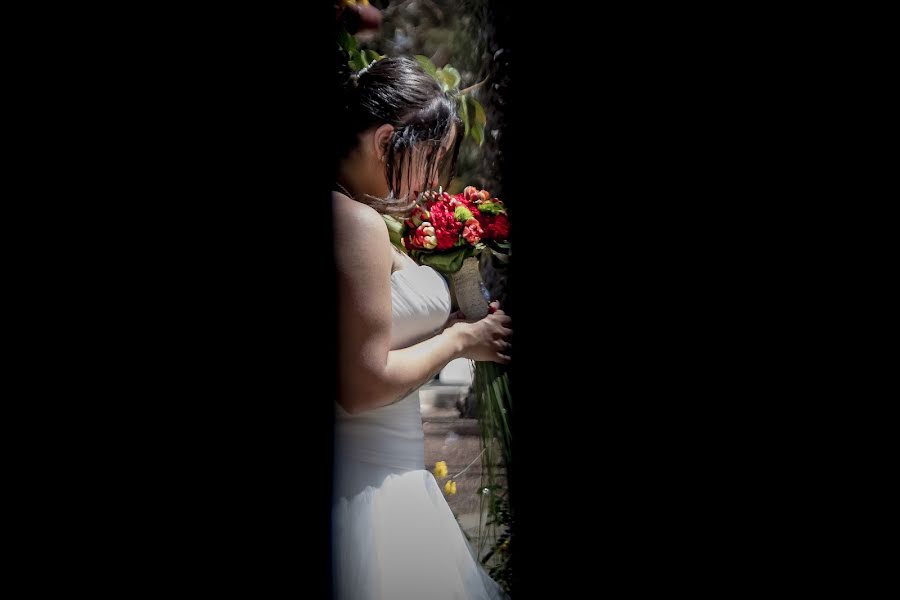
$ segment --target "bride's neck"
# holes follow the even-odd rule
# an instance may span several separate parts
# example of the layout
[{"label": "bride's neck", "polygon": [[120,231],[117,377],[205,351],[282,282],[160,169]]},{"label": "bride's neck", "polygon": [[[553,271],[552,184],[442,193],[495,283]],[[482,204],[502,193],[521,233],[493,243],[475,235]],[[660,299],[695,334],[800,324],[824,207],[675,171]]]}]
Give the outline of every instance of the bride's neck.
[{"label": "bride's neck", "polygon": [[358,168],[356,168],[352,161],[348,159],[342,162],[338,170],[336,183],[345,188],[347,192],[351,193],[354,199],[364,194],[366,189],[365,182],[365,178]]}]

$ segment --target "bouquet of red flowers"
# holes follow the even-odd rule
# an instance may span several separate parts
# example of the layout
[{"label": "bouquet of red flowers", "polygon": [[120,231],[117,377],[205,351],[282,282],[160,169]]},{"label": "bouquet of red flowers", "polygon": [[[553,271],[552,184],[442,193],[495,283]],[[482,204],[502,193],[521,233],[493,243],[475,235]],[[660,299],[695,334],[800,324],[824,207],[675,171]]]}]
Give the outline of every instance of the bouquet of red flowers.
[{"label": "bouquet of red flowers", "polygon": [[491,197],[488,191],[469,186],[461,193],[454,195],[442,191],[421,193],[411,215],[405,221],[405,231],[400,239],[403,246],[418,263],[428,265],[447,275],[458,272],[466,259],[488,248],[500,256],[507,256],[509,248],[508,240],[510,227],[508,216],[502,201]]}]

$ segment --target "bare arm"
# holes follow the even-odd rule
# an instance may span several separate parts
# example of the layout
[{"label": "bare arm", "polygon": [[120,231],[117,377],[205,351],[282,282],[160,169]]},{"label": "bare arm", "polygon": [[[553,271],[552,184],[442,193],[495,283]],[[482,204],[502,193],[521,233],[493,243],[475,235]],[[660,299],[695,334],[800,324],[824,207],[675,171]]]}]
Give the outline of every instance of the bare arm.
[{"label": "bare arm", "polygon": [[456,323],[430,339],[401,350],[390,350],[392,320],[390,279],[392,259],[388,232],[380,215],[369,207],[336,194],[335,199],[335,236],[339,302],[339,368],[340,380],[338,401],[347,412],[355,413],[384,406],[400,400],[428,381],[450,361],[461,356],[504,362],[509,359],[500,353],[509,347],[502,338],[512,332],[503,326],[509,323],[509,317],[492,315],[476,323]]}]

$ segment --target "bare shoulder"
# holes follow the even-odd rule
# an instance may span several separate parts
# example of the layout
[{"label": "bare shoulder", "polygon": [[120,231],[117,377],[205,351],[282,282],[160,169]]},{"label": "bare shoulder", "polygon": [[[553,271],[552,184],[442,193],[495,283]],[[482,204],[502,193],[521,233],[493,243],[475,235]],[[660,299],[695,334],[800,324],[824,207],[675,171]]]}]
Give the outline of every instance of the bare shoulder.
[{"label": "bare shoulder", "polygon": [[336,256],[339,270],[373,269],[377,272],[386,271],[389,275],[392,262],[389,233],[383,217],[376,210],[341,194],[333,193],[334,228]]},{"label": "bare shoulder", "polygon": [[380,214],[373,208],[337,192],[332,192],[333,209],[336,232],[339,236],[343,233],[353,233],[355,237],[360,235],[366,238],[389,239],[388,231],[384,221]]}]

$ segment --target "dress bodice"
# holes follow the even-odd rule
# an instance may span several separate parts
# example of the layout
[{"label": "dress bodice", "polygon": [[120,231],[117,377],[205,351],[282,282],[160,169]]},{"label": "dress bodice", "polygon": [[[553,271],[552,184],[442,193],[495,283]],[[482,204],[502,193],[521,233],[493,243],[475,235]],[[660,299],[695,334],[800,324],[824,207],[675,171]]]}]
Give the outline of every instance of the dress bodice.
[{"label": "dress bodice", "polygon": [[[424,441],[418,391],[395,403],[351,415],[338,405],[336,409],[336,470],[337,494],[343,495],[355,492],[369,485],[378,485],[383,475],[424,468]],[[405,255],[401,258],[406,266],[391,273],[392,311],[391,349],[399,349],[411,346],[432,336],[444,326],[450,313],[451,301],[447,283],[441,275],[429,267],[418,265]]]}]

